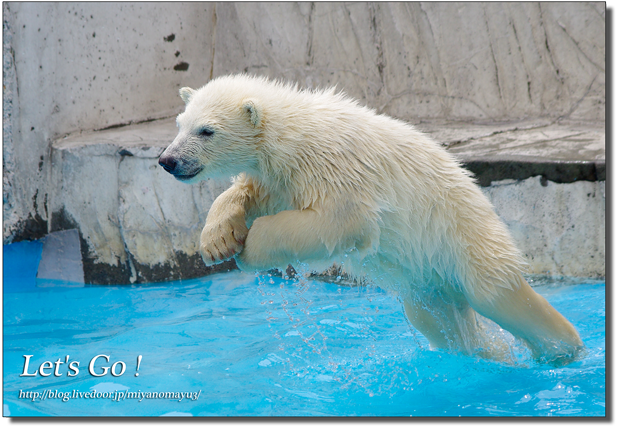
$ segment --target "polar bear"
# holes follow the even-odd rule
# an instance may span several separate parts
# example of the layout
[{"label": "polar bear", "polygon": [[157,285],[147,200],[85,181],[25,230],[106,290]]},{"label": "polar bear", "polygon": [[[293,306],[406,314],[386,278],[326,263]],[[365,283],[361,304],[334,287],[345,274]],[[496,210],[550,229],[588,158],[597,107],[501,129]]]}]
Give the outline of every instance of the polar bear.
[{"label": "polar bear", "polygon": [[159,163],[177,179],[190,183],[209,178],[234,178],[232,186],[213,202],[201,235],[200,253],[208,266],[234,257],[241,270],[252,271],[306,264],[319,270],[339,263],[348,274],[400,294],[408,321],[428,339],[432,347],[485,355],[494,346],[476,319],[476,313],[492,320],[527,344],[536,359],[556,364],[571,362],[583,345],[575,328],[526,282],[522,274],[526,267],[508,231],[470,175],[445,149],[407,123],[376,113],[333,89],[316,91],[298,89],[293,85],[241,74],[216,78],[198,90],[183,87],[179,94],[187,106],[177,118],[178,135],[159,158]]}]

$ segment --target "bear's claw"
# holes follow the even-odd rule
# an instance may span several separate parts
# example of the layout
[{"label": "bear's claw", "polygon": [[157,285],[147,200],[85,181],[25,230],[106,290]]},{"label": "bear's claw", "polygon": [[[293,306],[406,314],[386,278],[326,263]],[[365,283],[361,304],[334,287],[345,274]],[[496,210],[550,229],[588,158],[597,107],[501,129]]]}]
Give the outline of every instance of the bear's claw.
[{"label": "bear's claw", "polygon": [[229,259],[240,253],[243,249],[248,230],[244,221],[240,222],[234,222],[237,220],[231,219],[226,219],[219,222],[207,222],[202,232],[201,236],[200,253],[206,265],[212,265]]}]

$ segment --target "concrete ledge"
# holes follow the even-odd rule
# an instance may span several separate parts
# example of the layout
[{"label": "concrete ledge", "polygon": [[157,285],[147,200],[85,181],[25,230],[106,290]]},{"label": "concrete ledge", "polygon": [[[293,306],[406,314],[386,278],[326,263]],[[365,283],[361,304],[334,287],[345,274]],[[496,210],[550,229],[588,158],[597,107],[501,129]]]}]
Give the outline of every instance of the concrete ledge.
[{"label": "concrete ledge", "polygon": [[492,182],[507,179],[523,180],[535,176],[540,176],[542,185],[550,181],[557,183],[572,183],[578,181],[605,181],[606,173],[606,167],[605,162],[591,161],[572,161],[530,160],[522,158],[512,159],[507,157],[502,159],[490,159],[482,157],[478,159],[464,160],[464,166],[474,174],[480,186],[485,187],[490,186]]},{"label": "concrete ledge", "polygon": [[[230,185],[225,182],[206,181],[191,186],[178,182],[158,166],[158,156],[177,134],[173,118],[66,136],[52,145],[52,190],[49,203],[51,215],[48,225],[49,232],[78,228],[86,283],[121,284],[191,278],[236,267],[232,261],[208,270],[203,264],[198,253],[199,237],[208,211],[215,198]],[[500,124],[426,123],[417,126],[441,142],[471,170],[512,232],[518,245],[532,264],[532,273],[559,274],[573,276],[604,276],[605,162],[603,124],[542,123]]]},{"label": "concrete ledge", "polygon": [[447,146],[450,152],[463,161],[466,167],[475,174],[481,187],[489,186],[493,181],[509,179],[521,180],[536,176],[558,183],[570,183],[578,181],[604,181],[606,177],[604,123],[594,122],[589,123],[564,121],[530,122],[490,124],[451,123],[445,124],[419,124],[419,128]]}]

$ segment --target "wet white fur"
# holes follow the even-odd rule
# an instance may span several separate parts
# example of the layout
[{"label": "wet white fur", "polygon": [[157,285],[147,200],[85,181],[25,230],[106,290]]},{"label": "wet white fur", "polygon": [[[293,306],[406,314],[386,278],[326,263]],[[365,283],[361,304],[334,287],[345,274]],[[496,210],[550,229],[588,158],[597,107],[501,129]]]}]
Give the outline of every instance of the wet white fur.
[{"label": "wet white fur", "polygon": [[[181,95],[188,106],[178,118],[179,135],[167,151],[194,160],[205,168],[196,180],[212,177],[235,177],[233,186],[215,201],[201,238],[201,251],[208,264],[236,255],[239,266],[246,271],[306,263],[317,270],[335,263],[342,264],[348,273],[401,294],[409,320],[429,338],[433,346],[454,348],[469,352],[489,346],[478,329],[473,308],[525,340],[537,356],[548,358],[570,355],[582,344],[574,328],[527,284],[522,275],[525,265],[506,228],[472,178],[443,147],[407,123],[379,114],[334,90],[300,90],[291,85],[243,75],[218,77],[199,90],[181,89]],[[195,131],[206,125],[216,130],[210,139],[199,139]]]}]

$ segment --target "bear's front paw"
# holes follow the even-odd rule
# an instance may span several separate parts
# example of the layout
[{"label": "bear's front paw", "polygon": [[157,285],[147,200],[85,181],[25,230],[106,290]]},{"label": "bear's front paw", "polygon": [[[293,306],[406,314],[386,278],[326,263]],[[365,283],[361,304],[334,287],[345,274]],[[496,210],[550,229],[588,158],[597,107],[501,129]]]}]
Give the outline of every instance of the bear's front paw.
[{"label": "bear's front paw", "polygon": [[229,259],[242,251],[248,234],[248,230],[244,222],[234,223],[226,221],[215,225],[207,223],[202,231],[201,238],[200,251],[202,258],[206,265],[212,265]]}]

